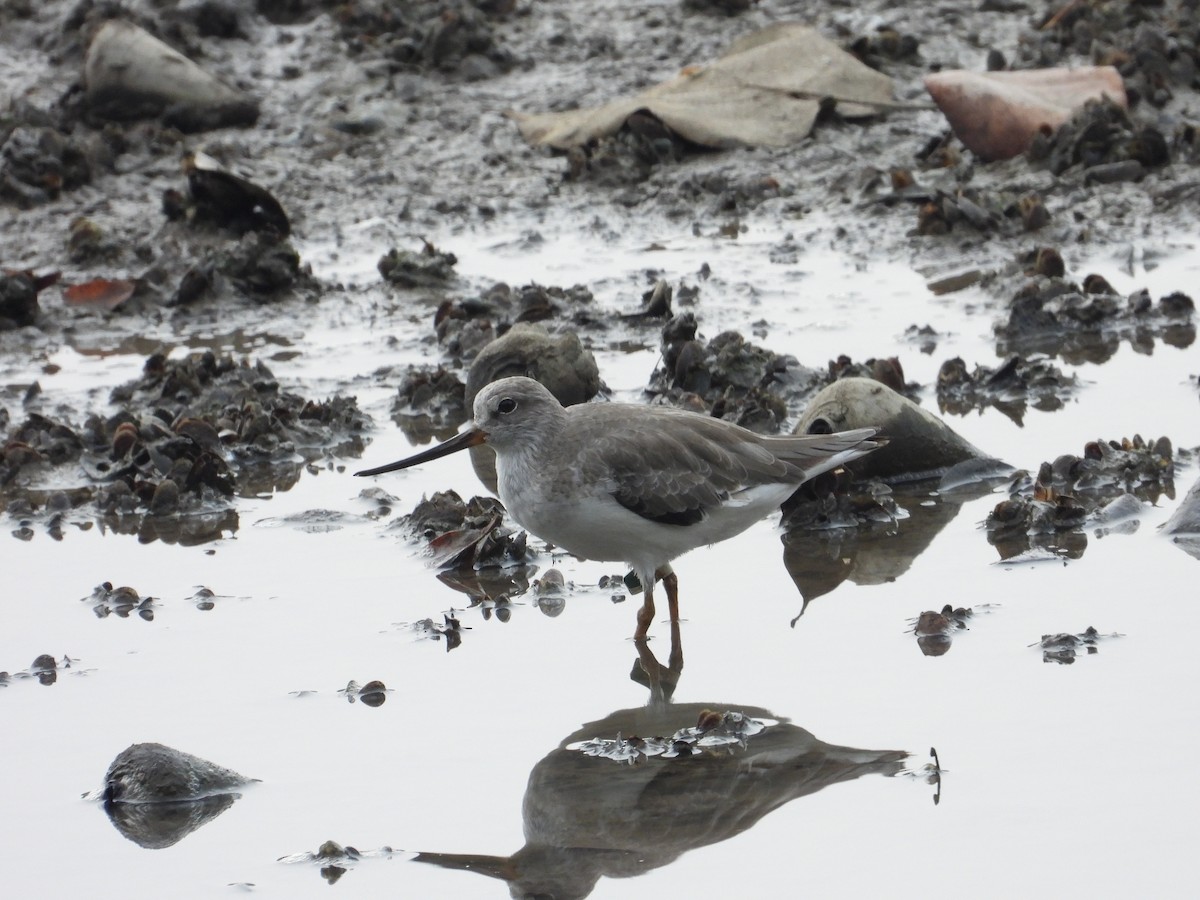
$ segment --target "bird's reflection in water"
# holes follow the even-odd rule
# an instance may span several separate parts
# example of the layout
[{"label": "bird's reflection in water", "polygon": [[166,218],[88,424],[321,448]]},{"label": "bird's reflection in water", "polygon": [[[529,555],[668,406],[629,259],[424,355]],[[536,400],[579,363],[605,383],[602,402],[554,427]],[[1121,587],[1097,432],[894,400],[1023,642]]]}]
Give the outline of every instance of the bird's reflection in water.
[{"label": "bird's reflection in water", "polygon": [[[837,783],[874,773],[890,776],[903,771],[908,752],[893,750],[873,751],[830,744],[760,708],[722,703],[670,703],[683,663],[677,624],[672,630],[671,656],[662,666],[644,641],[639,643],[634,679],[650,687],[651,699],[647,706],[619,710],[569,735],[531,771],[523,802],[525,845],[510,856],[418,853],[415,861],[471,871],[505,881],[513,897],[563,899],[588,897],[601,877],[630,878],[671,863],[686,852],[731,838],[755,825],[765,815],[791,801]],[[636,746],[635,737],[666,736],[689,732],[703,716],[712,720],[714,710],[734,711],[767,723],[765,728],[738,741],[706,748],[702,738],[689,749],[678,742],[665,755],[639,755],[632,764],[587,754],[571,747],[619,737]]]},{"label": "bird's reflection in water", "polygon": [[670,625],[670,650],[667,665],[660,663],[646,640],[638,640],[634,641],[639,657],[634,663],[630,675],[630,679],[648,688],[650,692],[649,702],[651,706],[669,704],[672,698],[682,672],[684,663],[679,622],[674,620]]}]

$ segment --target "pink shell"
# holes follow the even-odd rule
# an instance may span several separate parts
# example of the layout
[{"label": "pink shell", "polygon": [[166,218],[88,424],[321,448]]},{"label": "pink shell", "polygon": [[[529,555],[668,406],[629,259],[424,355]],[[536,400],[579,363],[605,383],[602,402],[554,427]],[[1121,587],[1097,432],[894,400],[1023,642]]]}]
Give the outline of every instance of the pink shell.
[{"label": "pink shell", "polygon": [[1051,69],[993,72],[950,70],[927,75],[923,83],[962,143],[984,161],[1007,159],[1025,152],[1038,131],[1046,127],[1057,129],[1088,101],[1106,96],[1124,109],[1128,104],[1120,73],[1112,66],[1069,69]]}]

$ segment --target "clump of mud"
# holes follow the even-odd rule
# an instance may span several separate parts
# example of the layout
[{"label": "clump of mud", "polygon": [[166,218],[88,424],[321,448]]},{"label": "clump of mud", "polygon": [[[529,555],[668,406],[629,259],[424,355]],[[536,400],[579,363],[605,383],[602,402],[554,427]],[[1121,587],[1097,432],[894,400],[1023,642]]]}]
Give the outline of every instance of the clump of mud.
[{"label": "clump of mud", "polygon": [[987,538],[1005,560],[1020,557],[1034,550],[1070,558],[1080,558],[1089,543],[1083,527],[1091,521],[1110,522],[1116,518],[1111,502],[1127,496],[1136,510],[1137,501],[1156,504],[1161,497],[1174,498],[1174,454],[1171,441],[1166,436],[1149,442],[1137,435],[1130,439],[1088,442],[1081,455],[1065,454],[1041,465],[1035,479],[1021,472],[1010,488],[1010,498],[997,504],[986,520]]},{"label": "clump of mud", "polygon": [[[12,517],[31,518],[40,515],[55,517],[87,504],[120,531],[138,527],[142,516],[158,519],[204,514],[216,529],[229,526],[227,511],[235,495],[251,496],[286,489],[294,484],[304,466],[329,454],[360,454],[371,422],[351,397],[336,396],[318,401],[285,391],[264,363],[251,364],[205,352],[175,361],[157,353],[147,360],[140,378],[113,390],[111,400],[119,411],[109,416],[92,413],[80,428],[33,411],[7,434],[0,457],[0,501]],[[79,482],[82,474],[84,484],[67,490],[43,487],[49,481]]]},{"label": "clump of mud", "polygon": [[1089,275],[1080,286],[1065,278],[1062,271],[1055,268],[1050,276],[1032,280],[1016,294],[1005,318],[996,324],[997,348],[1002,355],[1041,353],[1052,357],[1059,356],[1071,364],[1106,362],[1125,340],[1141,352],[1151,353],[1156,340],[1178,348],[1190,347],[1196,339],[1195,306],[1191,297],[1178,291],[1162,296],[1155,302],[1147,290],[1139,290],[1126,297],[1118,296],[1104,278]]},{"label": "clump of mud", "polygon": [[442,491],[421,500],[409,515],[400,518],[396,525],[426,540],[430,557],[438,566],[448,569],[473,569],[508,566],[524,562],[526,555],[526,537],[524,532],[500,527],[505,513],[502,505],[493,498],[476,496],[465,502],[455,491]]},{"label": "clump of mud", "polygon": [[417,252],[393,248],[379,260],[377,267],[380,274],[388,282],[402,288],[423,288],[446,285],[454,278],[454,268],[458,261],[453,253],[441,251],[426,241],[421,251]]},{"label": "clump of mud", "polygon": [[938,405],[941,412],[961,416],[987,408],[995,408],[1020,426],[1028,406],[1047,413],[1058,409],[1078,390],[1078,379],[1073,375],[1067,375],[1046,359],[1027,359],[1015,354],[994,368],[979,363],[971,371],[959,356],[942,363],[936,383]]},{"label": "clump of mud", "polygon": [[464,402],[466,386],[454,371],[442,365],[430,366],[409,366],[401,378],[391,409],[392,419],[414,444],[424,443],[433,438],[444,440],[450,437],[468,417]]},{"label": "clump of mud", "polygon": [[1053,174],[1060,175],[1075,170],[1085,183],[1096,184],[1141,180],[1148,171],[1167,165],[1171,160],[1171,150],[1166,136],[1153,125],[1135,122],[1125,110],[1108,100],[1091,102],[1077,115],[1051,135],[1040,135],[1029,150],[1029,158],[1033,163],[1043,162]]},{"label": "clump of mud", "polygon": [[940,611],[930,610],[923,611],[913,622],[913,632],[917,639],[918,646],[925,656],[941,656],[949,651],[954,636],[957,632],[968,629],[968,622],[974,615],[973,609],[964,607],[956,608],[947,603]]},{"label": "clump of mud", "polygon": [[829,381],[826,374],[803,366],[793,356],[779,354],[748,341],[736,331],[724,331],[707,341],[698,339],[698,324],[693,313],[683,313],[673,317],[662,329],[662,362],[652,375],[649,390],[655,396],[672,405],[709,413],[753,430],[766,433],[779,431],[789,417],[790,409],[813,395]]},{"label": "clump of mud", "polygon": [[1018,60],[1022,68],[1068,64],[1081,57],[1096,65],[1112,65],[1118,68],[1124,80],[1131,105],[1136,107],[1143,102],[1154,108],[1164,108],[1177,93],[1194,88],[1200,61],[1200,25],[1195,16],[1195,4],[1186,0],[1166,0],[1160,3],[1134,4],[1115,2],[1051,4],[1037,21],[1038,28],[1026,33],[1018,48]]},{"label": "clump of mud", "polygon": [[1033,645],[1042,649],[1042,657],[1044,663],[1073,664],[1080,653],[1090,656],[1099,653],[1098,643],[1104,639],[1122,637],[1118,633],[1100,634],[1094,626],[1090,626],[1079,634],[1061,633],[1043,635],[1040,641]]},{"label": "clump of mud", "polygon": [[567,333],[574,329],[600,330],[606,325],[595,305],[593,293],[581,284],[570,287],[548,286],[532,283],[515,288],[499,281],[477,295],[444,300],[438,307],[433,322],[438,344],[450,360],[458,363],[469,362],[487,346],[520,324],[542,323],[548,328]]},{"label": "clump of mud", "polygon": [[97,618],[106,618],[114,614],[119,618],[128,618],[136,612],[137,617],[146,621],[153,621],[156,604],[156,598],[149,596],[140,596],[137,590],[130,586],[113,586],[111,582],[106,581],[96,587],[88,597],[80,598],[82,602],[90,603],[93,611]]},{"label": "clump of mud", "polygon": [[0,688],[6,688],[15,683],[26,680],[36,680],[40,685],[49,687],[57,683],[60,671],[72,669],[73,660],[66,656],[60,661],[50,654],[39,654],[28,668],[10,673],[6,670],[0,671]]},{"label": "clump of mud", "polygon": [[788,531],[807,529],[822,531],[827,529],[852,528],[875,525],[891,525],[904,514],[895,500],[891,487],[877,479],[857,480],[844,468],[827,472],[802,484],[782,506],[781,527]]},{"label": "clump of mud", "polygon": [[342,37],[350,54],[370,58],[382,58],[394,72],[431,70],[469,81],[477,81],[496,77],[521,64],[496,28],[496,20],[513,13],[517,4],[511,0],[441,0],[433,3],[399,4],[371,0],[337,4],[335,11]]}]

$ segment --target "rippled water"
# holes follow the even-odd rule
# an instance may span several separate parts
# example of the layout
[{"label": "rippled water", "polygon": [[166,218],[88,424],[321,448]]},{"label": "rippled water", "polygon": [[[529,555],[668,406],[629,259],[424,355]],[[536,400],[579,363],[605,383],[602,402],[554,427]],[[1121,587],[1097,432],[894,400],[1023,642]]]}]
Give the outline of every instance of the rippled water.
[{"label": "rippled water", "polygon": [[[370,288],[387,225],[367,223],[350,247],[302,246],[319,274],[348,286],[318,307],[281,308],[256,324],[173,337],[164,326],[144,339],[258,355],[312,396],[349,389],[380,423],[365,458],[313,466],[290,492],[237,502],[238,528],[214,543],[186,548],[70,526],[60,542],[43,533],[0,541],[6,591],[0,603],[0,667],[16,673],[42,652],[72,660],[51,687],[23,677],[0,689],[5,894],[209,897],[247,888],[268,897],[328,896],[321,863],[294,858],[330,839],[365,852],[336,882],[357,896],[506,897],[508,881],[561,896],[642,897],[690,894],[856,896],[1189,896],[1199,789],[1192,760],[1200,716],[1189,693],[1200,672],[1190,641],[1200,617],[1189,588],[1198,563],[1156,532],[1177,501],[1144,508],[1135,533],[1093,536],[1079,560],[1003,566],[980,526],[999,496],[922,500],[947,514],[916,557],[859,547],[850,579],[803,607],[773,521],[677,562],[684,618],[674,661],[667,623],[652,627],[651,688],[635,679],[634,599],[618,603],[597,582],[620,567],[543,554],[571,583],[562,614],[547,617],[527,594],[506,611],[470,608],[374,510],[351,471],[405,455],[409,445],[387,416],[394,385],[371,378],[380,366],[437,357],[425,343],[432,309]],[[712,267],[695,311],[707,336],[731,327],[815,367],[835,356],[900,356],[908,378],[930,385],[944,358],[995,364],[989,301],[981,292],[935,297],[905,261],[848,262],[795,231],[796,262],[767,262],[784,234],[749,230],[736,241],[657,232],[595,239],[544,232],[540,245],[509,233],[431,235],[472,283],[587,284],[610,311],[634,310],[648,273],[696,284],[702,262]],[[1060,412],[1028,411],[1023,428],[994,411],[950,420],[971,442],[1019,466],[1032,467],[1096,438],[1167,434],[1179,448],[1200,445],[1196,405],[1197,350],[1157,346],[1149,356],[1125,345],[1104,365],[1063,366],[1085,384]],[[167,849],[147,850],[120,834],[88,792],[99,788],[111,757],[136,741],[160,741],[262,780],[218,816]],[[738,756],[625,763],[558,749],[575,741],[686,729],[704,708],[777,720]],[[98,356],[83,337],[5,370],[6,383],[33,380],[92,406],[140,370],[146,350],[138,341]],[[377,480],[400,514],[433,489],[481,492],[465,459],[454,458]],[[1190,290],[1200,272],[1194,249],[1147,271],[1100,259],[1093,266],[1119,289]],[[602,376],[618,396],[635,398],[656,363],[657,330],[648,325],[644,348],[596,346]],[[913,617],[948,603],[977,610],[943,657],[923,656],[910,630]],[[152,618],[97,616],[83,599],[105,579],[156,597]],[[1119,632],[1068,666],[1042,662],[1042,634],[1084,631]],[[411,624],[456,608],[463,640],[451,653]],[[382,707],[348,702],[342,688],[378,678],[390,691]],[[902,338],[907,326],[930,324],[942,335],[930,356]],[[945,769],[939,790],[919,774],[934,746]],[[192,599],[201,585],[218,595],[209,610]],[[1196,473],[1176,474],[1181,497]],[[827,553],[854,555],[831,537]]]}]

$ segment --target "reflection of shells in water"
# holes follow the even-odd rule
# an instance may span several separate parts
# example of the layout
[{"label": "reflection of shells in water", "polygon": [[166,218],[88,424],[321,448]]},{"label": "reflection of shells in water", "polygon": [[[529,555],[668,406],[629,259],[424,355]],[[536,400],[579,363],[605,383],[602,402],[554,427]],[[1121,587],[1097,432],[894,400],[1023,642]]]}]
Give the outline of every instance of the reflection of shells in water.
[{"label": "reflection of shells in water", "polygon": [[161,849],[175,844],[228,809],[240,795],[225,794],[192,801],[149,804],[105,803],[105,809],[114,827],[127,839],[147,849]]},{"label": "reflection of shells in water", "polygon": [[642,757],[662,756],[667,759],[687,755],[696,750],[738,745],[744,748],[748,738],[778,724],[778,720],[753,718],[737,712],[727,712],[720,716],[720,723],[710,729],[697,726],[680,729],[670,737],[626,738],[619,734],[615,739],[594,738],[569,744],[564,749],[582,752],[587,755],[631,763]]}]

